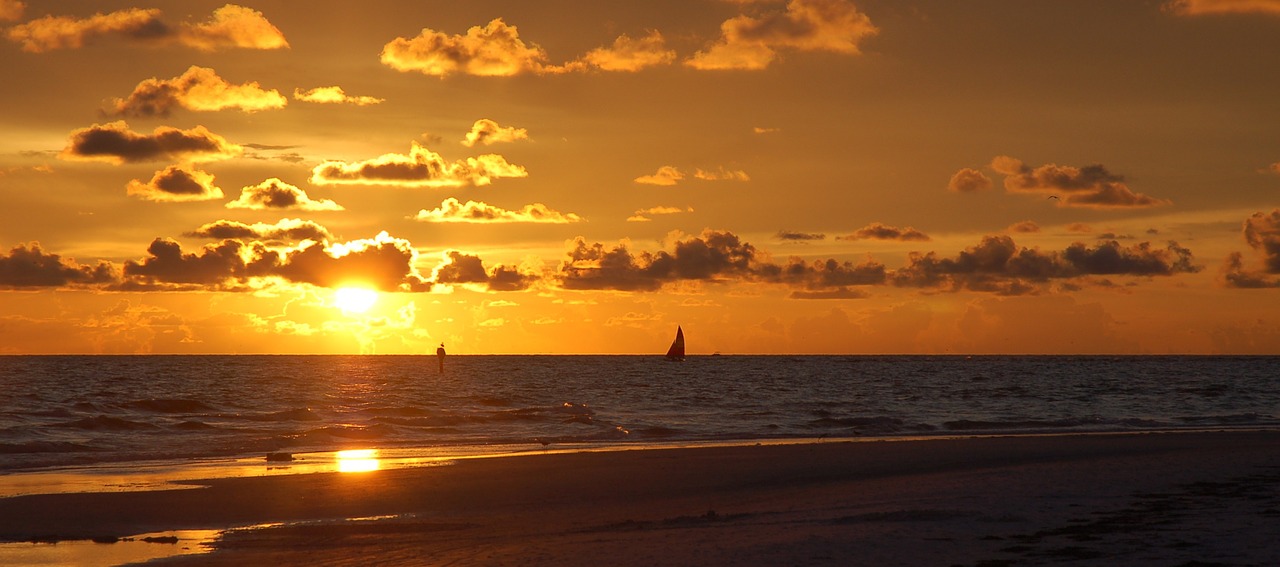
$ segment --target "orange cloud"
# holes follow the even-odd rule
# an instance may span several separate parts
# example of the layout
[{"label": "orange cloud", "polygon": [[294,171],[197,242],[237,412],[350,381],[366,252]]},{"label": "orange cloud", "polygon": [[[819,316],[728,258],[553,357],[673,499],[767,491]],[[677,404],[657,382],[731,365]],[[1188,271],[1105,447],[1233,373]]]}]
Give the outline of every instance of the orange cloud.
[{"label": "orange cloud", "polygon": [[153,78],[142,81],[126,99],[112,99],[108,106],[108,112],[120,115],[143,116],[167,116],[175,106],[195,111],[216,111],[228,108],[236,108],[246,112],[283,108],[288,102],[277,90],[263,90],[257,82],[234,85],[217,75],[213,69],[196,66],[192,66],[180,76],[165,80]]},{"label": "orange cloud", "polygon": [[850,235],[837,237],[838,240],[855,240],[866,239],[912,241],[930,241],[929,236],[922,232],[911,227],[900,228],[889,226],[879,223],[874,223],[859,229]]},{"label": "orange cloud", "polygon": [[156,172],[149,182],[144,183],[138,180],[131,180],[126,187],[126,194],[148,200],[160,202],[186,202],[219,199],[224,196],[222,190],[213,184],[214,176],[198,169],[190,169],[180,166],[172,165]]},{"label": "orange cloud", "polygon": [[368,96],[348,96],[340,86],[330,86],[328,87],[319,87],[307,90],[295,89],[293,95],[296,100],[307,102],[326,104],[350,104],[358,106],[365,106],[382,103],[385,99]]},{"label": "orange cloud", "polygon": [[24,2],[16,0],[0,0],[0,21],[16,21],[21,19],[26,7]]},{"label": "orange cloud", "polygon": [[481,119],[474,122],[471,131],[466,134],[462,144],[467,147],[473,147],[477,144],[490,145],[496,143],[512,142],[529,138],[527,130],[523,128],[503,127],[491,119]]},{"label": "orange cloud", "polygon": [[633,180],[638,183],[662,186],[672,186],[676,184],[685,177],[675,166],[662,166],[653,174],[638,177]]},{"label": "orange cloud", "polygon": [[1252,13],[1274,15],[1280,15],[1280,0],[1170,0],[1161,7],[1166,11],[1181,16],[1192,16],[1222,14],[1241,14]]},{"label": "orange cloud", "polygon": [[413,219],[423,222],[483,223],[544,223],[561,224],[579,222],[584,219],[573,213],[560,213],[540,203],[529,204],[517,211],[507,210],[484,203],[469,200],[465,204],[452,197],[444,200],[438,208],[431,210],[421,209]]},{"label": "orange cloud", "polygon": [[226,204],[226,208],[235,208],[259,210],[278,209],[288,209],[312,211],[340,211],[345,209],[333,201],[325,199],[315,200],[309,197],[304,190],[275,178],[270,178],[256,185],[243,187],[239,198]]},{"label": "orange cloud", "polygon": [[413,141],[408,155],[389,153],[373,159],[350,163],[338,161],[327,161],[313,168],[311,182],[319,185],[330,184],[364,184],[393,185],[411,187],[455,187],[469,184],[480,186],[489,185],[494,178],[518,178],[527,177],[528,173],[523,167],[509,163],[501,155],[489,154],[448,163],[438,154]]},{"label": "orange cloud", "polygon": [[693,212],[693,208],[682,209],[677,207],[658,206],[645,209],[638,210],[630,217],[626,219],[629,222],[647,222],[651,220],[647,215],[664,215],[677,214],[685,212]]},{"label": "orange cloud", "polygon": [[116,121],[110,123],[72,130],[68,144],[59,155],[60,159],[79,161],[99,161],[116,164],[166,160],[171,161],[210,161],[226,159],[239,155],[243,151],[242,147],[228,142],[222,137],[212,133],[202,125],[187,131],[165,126],[157,127],[150,136],[132,132],[125,121]]},{"label": "orange cloud", "polygon": [[216,239],[288,240],[295,241],[309,240],[320,242],[332,240],[333,236],[325,227],[313,221],[294,218],[284,218],[273,224],[261,223],[248,224],[236,221],[222,220],[204,224],[194,231],[188,232],[186,236]]},{"label": "orange cloud", "polygon": [[161,11],[156,9],[130,9],[107,13],[98,13],[83,20],[68,16],[47,16],[10,28],[6,34],[10,40],[21,44],[24,51],[39,53],[59,49],[79,48],[100,36],[118,36],[127,40],[156,46],[177,44],[205,51],[211,51],[231,47],[258,49],[287,48],[288,44],[280,31],[255,10],[231,4],[216,9],[208,21],[201,23],[181,23],[174,26],[161,19]]},{"label": "orange cloud", "polygon": [[991,188],[993,184],[992,180],[985,174],[978,170],[970,168],[963,168],[953,175],[948,184],[948,190],[955,192],[968,193],[983,191]]},{"label": "orange cloud", "polygon": [[1032,221],[1028,220],[1016,223],[1008,227],[1006,231],[1018,233],[1035,233],[1040,232],[1041,229],[1039,225]]},{"label": "orange cloud", "polygon": [[695,169],[694,177],[698,179],[710,181],[730,180],[735,181],[750,181],[750,177],[745,171],[739,170],[727,170],[723,167],[719,167],[716,171],[708,171],[700,169]]},{"label": "orange cloud", "polygon": [[644,38],[633,39],[625,34],[617,38],[611,46],[594,49],[583,56],[582,61],[604,71],[635,72],[648,67],[673,63],[676,57],[675,51],[667,49],[662,35],[656,30],[652,30]]},{"label": "orange cloud", "polygon": [[684,61],[686,65],[703,70],[737,69],[750,70],[765,69],[777,56],[777,50],[785,48],[801,51],[825,51],[851,55],[860,54],[859,42],[879,31],[865,14],[860,13],[852,3],[845,0],[790,0],[783,12],[771,12],[758,17],[741,15],[726,21],[721,26],[721,37],[704,50]]},{"label": "orange cloud", "polygon": [[795,231],[788,231],[784,230],[779,232],[774,236],[779,240],[789,242],[805,242],[825,239],[826,235],[822,233],[807,233]]},{"label": "orange cloud", "polygon": [[0,256],[0,289],[12,289],[75,286],[110,283],[119,280],[120,276],[117,269],[108,262],[99,262],[96,266],[82,265],[71,259],[64,259],[57,254],[46,253],[37,242],[15,246],[6,254]]},{"label": "orange cloud", "polygon": [[1237,252],[1230,254],[1224,266],[1223,275],[1228,286],[1242,288],[1257,288],[1280,287],[1280,278],[1273,278],[1269,276],[1280,275],[1280,209],[1276,209],[1268,213],[1258,212],[1245,219],[1242,230],[1245,241],[1261,257],[1262,270],[1245,270],[1242,254]]},{"label": "orange cloud", "polygon": [[1004,186],[1010,192],[1049,194],[1058,197],[1058,206],[1102,209],[1109,208],[1132,208],[1151,207],[1171,204],[1168,200],[1154,198],[1131,190],[1120,175],[1111,174],[1103,165],[1089,165],[1081,168],[1051,164],[1033,168],[1014,158],[1006,156],[996,156],[990,165],[993,170],[1005,175]]},{"label": "orange cloud", "polygon": [[500,265],[491,270],[486,270],[479,256],[465,254],[453,249],[442,254],[444,261],[432,270],[431,282],[442,284],[485,284],[490,291],[520,291],[528,288],[539,279],[537,274],[526,274],[513,267]]},{"label": "orange cloud", "polygon": [[527,44],[519,38],[518,29],[505,23],[501,18],[496,18],[483,27],[473,26],[463,35],[450,35],[427,28],[423,29],[419,35],[411,39],[397,38],[386,44],[381,53],[381,63],[403,72],[417,72],[442,78],[455,73],[483,76],[508,76],[526,73],[542,74],[564,72],[565,68],[548,64],[546,51],[535,44]]}]

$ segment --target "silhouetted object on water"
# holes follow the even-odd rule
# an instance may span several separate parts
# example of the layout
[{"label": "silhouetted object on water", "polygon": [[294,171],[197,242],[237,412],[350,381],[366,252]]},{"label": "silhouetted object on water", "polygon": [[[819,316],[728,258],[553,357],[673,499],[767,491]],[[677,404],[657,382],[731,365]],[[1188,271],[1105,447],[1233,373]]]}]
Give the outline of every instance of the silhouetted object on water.
[{"label": "silhouetted object on water", "polygon": [[436,354],[438,359],[439,367],[439,373],[443,373],[444,369],[444,363],[446,352],[444,346],[444,342],[439,345],[441,346],[436,349]]},{"label": "silhouetted object on water", "polygon": [[682,328],[678,325],[676,336],[665,356],[667,361],[684,361],[685,357],[685,342]]}]

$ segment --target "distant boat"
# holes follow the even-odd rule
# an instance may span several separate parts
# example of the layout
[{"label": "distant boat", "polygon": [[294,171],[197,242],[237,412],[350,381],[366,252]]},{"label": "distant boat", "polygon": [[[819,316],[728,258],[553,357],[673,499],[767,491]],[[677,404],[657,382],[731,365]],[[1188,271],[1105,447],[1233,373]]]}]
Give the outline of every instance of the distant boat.
[{"label": "distant boat", "polygon": [[684,361],[685,357],[685,342],[682,330],[680,326],[678,326],[676,335],[668,351],[665,356],[668,361]]}]

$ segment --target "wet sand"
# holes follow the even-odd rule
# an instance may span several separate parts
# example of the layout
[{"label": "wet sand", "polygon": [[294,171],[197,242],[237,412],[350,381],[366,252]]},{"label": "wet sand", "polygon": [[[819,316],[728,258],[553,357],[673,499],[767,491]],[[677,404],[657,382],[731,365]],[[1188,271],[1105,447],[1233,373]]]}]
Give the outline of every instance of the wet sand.
[{"label": "wet sand", "polygon": [[902,565],[1153,564],[1280,565],[1280,432],[1203,432],[824,443],[557,454],[465,460],[439,467],[213,480],[195,490],[41,495],[0,499],[0,540],[108,538],[175,529],[223,529],[277,522],[282,526],[225,532],[212,553],[163,559],[169,565],[418,565]]}]

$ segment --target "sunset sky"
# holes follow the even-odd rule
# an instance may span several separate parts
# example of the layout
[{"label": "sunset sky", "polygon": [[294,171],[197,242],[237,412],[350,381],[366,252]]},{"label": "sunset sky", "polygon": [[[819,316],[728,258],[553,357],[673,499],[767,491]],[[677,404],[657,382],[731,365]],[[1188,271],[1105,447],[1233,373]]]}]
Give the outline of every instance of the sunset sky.
[{"label": "sunset sky", "polygon": [[978,0],[310,1],[0,1],[0,353],[432,353],[442,341],[452,353],[662,353],[680,324],[692,353],[1280,353],[1280,0]]}]

